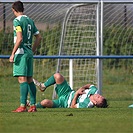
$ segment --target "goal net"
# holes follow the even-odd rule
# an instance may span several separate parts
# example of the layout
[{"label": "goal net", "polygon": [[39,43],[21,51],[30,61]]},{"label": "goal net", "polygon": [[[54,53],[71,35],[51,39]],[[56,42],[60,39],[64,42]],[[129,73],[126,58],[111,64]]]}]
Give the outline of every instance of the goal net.
[{"label": "goal net", "polygon": [[[96,39],[96,29],[97,31],[96,24],[96,6],[94,5],[75,5],[71,7],[70,8],[65,17],[62,30],[61,41],[60,46],[59,55],[96,55],[96,44],[97,46]],[[74,84],[78,86],[81,84],[81,81],[82,79],[82,84],[89,82],[97,83],[96,82],[96,61],[93,59],[73,59],[72,66],[74,79]],[[64,60],[66,59],[60,60],[59,58],[60,62],[58,62],[57,71],[62,71],[63,73],[63,75],[68,75],[69,71],[69,64],[70,64],[68,59]]]},{"label": "goal net", "polygon": [[[74,5],[70,7],[67,11],[63,22],[62,31],[60,44],[59,55],[72,55],[70,56],[77,55],[96,55],[97,40],[96,39],[97,32],[96,13],[96,5],[85,5],[82,4],[78,5]],[[70,60],[66,59],[60,60],[62,59],[58,59],[57,68],[57,72],[61,71],[61,72],[64,76],[69,77],[69,83],[72,88],[77,88],[85,84],[90,83],[97,84],[97,80],[96,71],[97,73],[96,64],[96,60],[94,59],[90,59],[85,58],[81,59],[76,59]]]}]

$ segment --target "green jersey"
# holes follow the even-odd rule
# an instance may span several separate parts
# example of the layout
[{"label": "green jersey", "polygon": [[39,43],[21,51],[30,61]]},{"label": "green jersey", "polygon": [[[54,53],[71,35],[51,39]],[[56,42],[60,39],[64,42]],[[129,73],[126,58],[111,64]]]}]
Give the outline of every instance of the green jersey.
[{"label": "green jersey", "polygon": [[20,45],[15,54],[13,66],[13,76],[25,76],[29,77],[33,75],[33,60],[32,43],[32,39],[33,35],[39,34],[39,32],[36,27],[32,19],[31,19],[25,15],[22,15],[17,17],[13,20],[14,32],[14,45],[16,42],[17,36],[17,32],[21,32],[22,34],[22,41]]},{"label": "green jersey", "polygon": [[[85,90],[85,94],[82,94],[82,95],[78,97],[77,102],[77,108],[90,108],[94,107],[94,104],[91,102],[89,97],[91,96],[89,95],[97,94],[98,90],[94,85],[91,85],[90,88],[89,88]],[[70,107],[73,97],[74,99],[75,91],[72,91],[69,96],[68,99],[67,105],[68,104],[67,106]]]},{"label": "green jersey", "polygon": [[[58,96],[58,99],[53,100],[53,107],[56,108],[62,107],[69,108],[71,104],[73,99],[76,92],[73,90],[71,88],[65,79],[64,82],[61,84],[56,84],[56,86],[55,90]],[[78,97],[77,102],[77,108],[90,108],[94,107],[94,105],[90,100],[90,95],[97,94],[98,90],[94,85],[92,85],[87,89],[85,90],[85,94],[82,95]]]},{"label": "green jersey", "polygon": [[29,54],[33,54],[32,51],[31,44],[32,46],[32,39],[33,35],[39,34],[39,32],[36,27],[32,19],[31,19],[25,15],[22,15],[17,17],[13,20],[14,32],[14,45],[16,42],[16,38],[17,38],[16,34],[18,31],[22,32],[23,39],[18,49],[15,54],[25,54],[25,53]]}]

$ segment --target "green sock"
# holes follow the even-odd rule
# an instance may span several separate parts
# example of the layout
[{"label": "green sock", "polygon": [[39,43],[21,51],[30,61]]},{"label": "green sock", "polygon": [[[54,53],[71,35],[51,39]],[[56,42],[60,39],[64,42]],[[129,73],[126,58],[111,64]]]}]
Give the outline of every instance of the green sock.
[{"label": "green sock", "polygon": [[21,106],[25,106],[27,101],[27,97],[28,93],[29,85],[27,82],[24,82],[20,84],[20,100]]},{"label": "green sock", "polygon": [[54,76],[53,75],[44,83],[45,87],[50,87],[48,86],[52,85],[56,83],[55,80]]},{"label": "green sock", "polygon": [[43,107],[39,101],[37,104],[36,102],[36,108],[45,108],[44,105]]},{"label": "green sock", "polygon": [[30,99],[30,104],[31,106],[35,105],[36,101],[36,87],[34,83],[35,82],[31,82],[29,85],[29,89]]}]

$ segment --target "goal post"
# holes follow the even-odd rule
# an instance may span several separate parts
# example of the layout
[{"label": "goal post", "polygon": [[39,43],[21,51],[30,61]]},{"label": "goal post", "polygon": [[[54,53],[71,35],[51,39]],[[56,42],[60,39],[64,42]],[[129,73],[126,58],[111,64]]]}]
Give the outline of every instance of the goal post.
[{"label": "goal post", "polygon": [[[99,4],[74,4],[67,10],[64,19],[62,27],[62,31],[59,51],[59,55],[72,55],[70,56],[77,55],[99,55],[100,51],[99,46],[100,48],[99,37]],[[99,74],[101,72],[97,72],[102,68],[98,66],[101,64],[100,59],[70,59],[69,61],[66,59],[58,59],[57,66],[57,72],[61,72],[66,77],[68,76],[70,86],[75,88],[76,87],[77,88],[84,84],[91,83],[95,84],[97,86]],[[53,100],[55,97],[55,92],[53,92]],[[100,77],[99,80],[101,80]]]}]

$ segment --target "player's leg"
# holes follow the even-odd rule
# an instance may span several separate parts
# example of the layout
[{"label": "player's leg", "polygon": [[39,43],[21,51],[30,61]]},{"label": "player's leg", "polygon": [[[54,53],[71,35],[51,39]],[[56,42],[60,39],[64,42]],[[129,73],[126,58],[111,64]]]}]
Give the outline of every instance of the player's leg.
[{"label": "player's leg", "polygon": [[37,81],[38,80],[33,79],[34,84],[39,87],[39,88],[42,92],[45,91],[46,88],[50,86],[55,84],[56,82],[53,74],[50,78],[48,78],[46,82],[42,83]]},{"label": "player's leg", "polygon": [[56,73],[50,77],[46,82],[44,82],[43,86],[47,88],[48,87],[55,84],[55,83],[58,84],[62,84],[64,80],[64,78],[60,73]]},{"label": "player's leg", "polygon": [[38,108],[59,108],[60,106],[59,100],[58,99],[54,100],[45,99],[43,100],[42,101],[37,103],[36,106]]},{"label": "player's leg", "polygon": [[46,82],[42,83],[38,82],[37,80],[33,79],[35,85],[37,85],[41,91],[43,91],[48,87],[55,84],[56,82],[56,84],[60,84],[64,81],[64,77],[59,73],[56,73],[49,78],[48,79]]},{"label": "player's leg", "polygon": [[30,110],[29,108],[28,112],[36,112],[37,111],[36,108],[35,104],[36,102],[36,87],[34,83],[32,78],[33,72],[33,58],[28,58],[27,65],[27,69],[28,67],[27,72],[27,80],[29,84],[29,88],[30,100]]},{"label": "player's leg", "polygon": [[28,93],[29,85],[28,85],[26,77],[18,77],[18,81],[20,84],[20,107],[13,111],[14,112],[26,112],[27,111],[26,106],[26,102]]},{"label": "player's leg", "polygon": [[[20,84],[20,107],[13,111],[14,112],[23,112],[27,111],[26,106],[27,97],[29,88],[29,85],[27,81],[27,77],[24,75],[28,74],[26,72],[26,68],[25,63],[26,65],[26,59],[21,56],[23,55],[17,55],[19,56],[15,56],[15,62],[13,66],[13,76],[17,76],[18,77],[18,81]],[[24,76],[19,76],[22,75]]]}]

